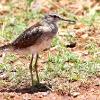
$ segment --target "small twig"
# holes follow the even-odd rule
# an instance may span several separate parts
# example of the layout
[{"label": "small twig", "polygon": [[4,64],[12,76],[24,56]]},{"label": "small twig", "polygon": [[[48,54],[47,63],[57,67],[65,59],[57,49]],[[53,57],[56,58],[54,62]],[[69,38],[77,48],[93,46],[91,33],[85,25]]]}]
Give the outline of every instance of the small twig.
[{"label": "small twig", "polygon": [[95,55],[99,55],[100,53],[100,52],[96,52]]},{"label": "small twig", "polygon": [[52,92],[54,92],[54,90],[47,85],[44,85]]}]

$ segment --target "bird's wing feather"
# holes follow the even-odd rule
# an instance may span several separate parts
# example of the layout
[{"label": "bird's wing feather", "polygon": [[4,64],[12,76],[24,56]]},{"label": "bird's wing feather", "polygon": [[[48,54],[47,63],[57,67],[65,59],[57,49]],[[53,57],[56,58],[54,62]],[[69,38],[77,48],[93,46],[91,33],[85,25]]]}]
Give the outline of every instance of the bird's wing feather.
[{"label": "bird's wing feather", "polygon": [[42,25],[37,24],[35,25],[34,25],[27,29],[19,36],[18,37],[17,39],[12,42],[12,46],[16,49],[17,49],[20,48],[18,49],[26,48],[30,46],[34,45],[34,44],[36,41],[42,34],[43,33],[41,29],[40,31],[39,27]]}]

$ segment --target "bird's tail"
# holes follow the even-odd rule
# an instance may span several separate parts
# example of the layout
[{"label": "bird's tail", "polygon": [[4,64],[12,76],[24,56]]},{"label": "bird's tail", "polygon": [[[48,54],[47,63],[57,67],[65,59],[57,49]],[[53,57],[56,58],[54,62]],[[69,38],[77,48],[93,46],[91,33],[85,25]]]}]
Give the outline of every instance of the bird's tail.
[{"label": "bird's tail", "polygon": [[12,46],[12,44],[10,43],[2,46],[0,46],[0,51],[11,48]]}]

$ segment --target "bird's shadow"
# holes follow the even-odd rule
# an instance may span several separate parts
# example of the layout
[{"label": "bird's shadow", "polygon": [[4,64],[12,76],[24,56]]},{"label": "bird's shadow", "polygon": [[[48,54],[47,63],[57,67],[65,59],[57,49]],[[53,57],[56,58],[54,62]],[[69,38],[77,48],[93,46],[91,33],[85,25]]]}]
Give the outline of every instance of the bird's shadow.
[{"label": "bird's shadow", "polygon": [[10,93],[11,92],[22,93],[26,93],[33,94],[39,92],[46,92],[51,90],[52,86],[49,84],[50,85],[39,83],[41,84],[37,84],[33,86],[31,86],[20,88],[21,87],[18,88],[12,87],[8,89],[4,89],[0,90],[0,92],[6,92]]}]

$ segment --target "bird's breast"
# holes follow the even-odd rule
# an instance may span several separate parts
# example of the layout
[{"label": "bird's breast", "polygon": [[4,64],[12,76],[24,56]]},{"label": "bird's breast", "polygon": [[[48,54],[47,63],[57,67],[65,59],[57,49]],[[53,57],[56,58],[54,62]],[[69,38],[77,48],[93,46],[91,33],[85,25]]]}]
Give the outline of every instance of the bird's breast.
[{"label": "bird's breast", "polygon": [[37,41],[38,42],[34,45],[30,47],[30,51],[33,53],[38,52],[38,53],[48,48],[50,48],[51,43],[51,39],[45,38],[43,39],[41,41],[41,39]]}]

